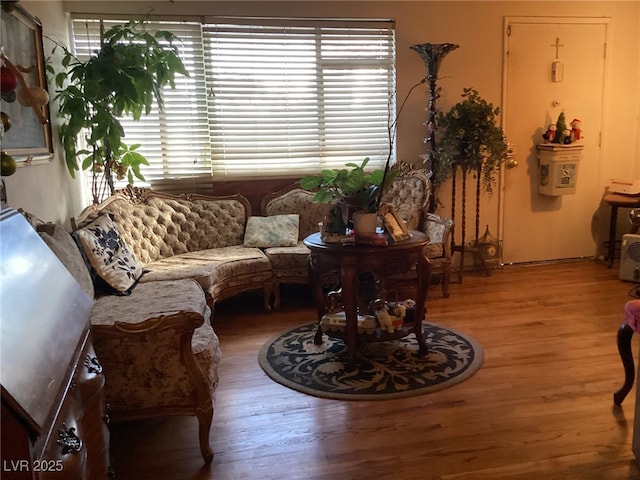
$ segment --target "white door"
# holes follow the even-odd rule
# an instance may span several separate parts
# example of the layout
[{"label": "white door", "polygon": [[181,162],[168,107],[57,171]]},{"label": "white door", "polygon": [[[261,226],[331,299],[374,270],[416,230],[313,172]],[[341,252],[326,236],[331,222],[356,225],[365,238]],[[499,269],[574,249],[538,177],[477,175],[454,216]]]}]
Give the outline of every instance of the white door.
[{"label": "white door", "polygon": [[[518,166],[505,169],[503,187],[501,192],[503,259],[505,263],[516,263],[593,256],[597,250],[592,232],[592,218],[600,203],[601,196],[600,161],[600,142],[604,89],[606,21],[602,19],[524,19],[510,18],[505,21],[504,130],[509,142],[514,145]],[[548,125],[555,122],[563,110],[568,124],[575,118],[581,119],[585,139],[582,159],[579,163],[575,193],[556,196],[538,194],[538,165],[535,145],[539,144]],[[552,78],[552,66],[555,62],[557,74]]]}]

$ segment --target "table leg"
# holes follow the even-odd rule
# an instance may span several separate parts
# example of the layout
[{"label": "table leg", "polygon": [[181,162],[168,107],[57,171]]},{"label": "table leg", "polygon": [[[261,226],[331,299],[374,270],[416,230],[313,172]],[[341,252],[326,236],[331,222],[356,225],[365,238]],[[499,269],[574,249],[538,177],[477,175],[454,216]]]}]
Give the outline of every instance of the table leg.
[{"label": "table leg", "polygon": [[634,332],[632,328],[625,322],[620,327],[617,334],[617,342],[619,354],[624,368],[625,376],[624,385],[613,394],[614,404],[620,406],[627,395],[630,391],[633,385],[635,377],[635,369],[633,355],[631,348],[632,337]]},{"label": "table leg", "polygon": [[325,301],[320,276],[312,266],[313,262],[320,261],[314,254],[310,254],[308,258],[308,270],[316,307],[317,319],[317,330],[314,339],[314,345],[322,345],[323,333],[321,324],[323,316],[325,312]]},{"label": "table leg", "polygon": [[610,223],[609,234],[607,259],[608,263],[608,268],[611,268],[613,266],[615,254],[616,237],[617,217],[617,212],[618,208],[615,204],[611,204],[611,208]]},{"label": "table leg", "polygon": [[357,261],[355,257],[345,257],[341,267],[341,282],[346,323],[347,343],[348,353],[350,358],[354,358],[358,350],[357,325],[357,306],[358,302],[357,295]]},{"label": "table leg", "polygon": [[428,350],[423,334],[422,323],[426,314],[426,293],[428,288],[431,275],[431,266],[430,262],[426,256],[421,255],[416,268],[417,272],[417,288],[416,303],[413,329],[419,346],[418,355],[423,356],[427,354]]}]

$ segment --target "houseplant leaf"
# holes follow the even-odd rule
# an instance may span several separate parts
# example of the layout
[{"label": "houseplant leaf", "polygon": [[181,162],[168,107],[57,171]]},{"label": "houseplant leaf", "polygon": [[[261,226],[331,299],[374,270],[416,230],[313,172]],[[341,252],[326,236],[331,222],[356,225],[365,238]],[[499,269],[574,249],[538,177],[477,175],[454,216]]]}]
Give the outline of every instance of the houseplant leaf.
[{"label": "houseplant leaf", "polygon": [[[61,119],[60,136],[65,155],[65,162],[72,177],[79,169],[97,171],[97,167],[102,167],[105,175],[115,174],[132,182],[136,179],[144,179],[140,167],[149,163],[143,155],[131,148],[121,153],[122,142],[125,132],[118,118],[124,115],[130,115],[136,120],[151,112],[155,104],[162,106],[162,88],[166,86],[174,87],[176,75],[189,75],[172,42],[178,38],[169,32],[159,32],[154,36],[145,30],[145,21],[132,21],[112,27],[103,34],[100,48],[85,60],[78,59],[66,46],[58,44],[53,49],[62,49],[61,71],[54,75]],[[92,153],[86,157],[86,151],[78,149],[76,143],[86,139]],[[113,181],[110,177],[106,182],[113,194]],[[158,39],[167,40],[169,44],[161,44]],[[102,200],[94,196],[94,204]]]}]

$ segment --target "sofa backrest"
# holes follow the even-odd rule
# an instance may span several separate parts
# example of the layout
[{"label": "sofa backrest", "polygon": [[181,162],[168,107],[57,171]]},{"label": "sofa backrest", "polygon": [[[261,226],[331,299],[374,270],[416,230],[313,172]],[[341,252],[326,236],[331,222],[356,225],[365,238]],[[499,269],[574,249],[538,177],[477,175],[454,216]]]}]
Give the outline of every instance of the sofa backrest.
[{"label": "sofa backrest", "polygon": [[77,244],[68,231],[60,224],[45,224],[47,225],[37,227],[36,230],[42,239],[67,269],[90,298],[94,299],[95,293],[93,281],[87,265]]},{"label": "sofa backrest", "polygon": [[32,214],[21,209],[17,210],[38,234],[43,241],[53,252],[60,261],[67,269],[90,298],[94,299],[95,293],[92,277],[78,245],[71,235],[63,225],[47,222]]},{"label": "sofa backrest", "polygon": [[261,212],[263,216],[268,216],[286,214],[299,214],[299,241],[311,234],[319,231],[319,227],[318,223],[322,221],[328,206],[324,204],[312,201],[313,193],[300,188],[299,183],[295,183],[277,192],[268,194],[262,199]]},{"label": "sofa backrest", "polygon": [[421,230],[428,203],[431,190],[431,183],[427,174],[421,169],[412,169],[407,163],[398,163],[394,167],[399,173],[392,183],[384,192],[382,202],[391,204],[400,218],[407,223],[406,225],[409,230]]},{"label": "sofa backrest", "polygon": [[87,207],[78,217],[71,221],[74,230],[88,224],[101,214],[111,215],[123,240],[133,251],[137,259],[144,264],[183,253],[242,244],[247,220],[251,214],[251,208],[248,200],[243,195],[217,196],[209,196],[193,194],[173,195],[156,192],[150,189],[129,186],[110,197],[100,204]]},{"label": "sofa backrest", "polygon": [[[413,230],[421,230],[431,190],[431,183],[427,174],[421,169],[416,169],[405,162],[399,162],[392,168],[399,172],[391,186],[386,189],[383,196],[383,202],[391,204],[401,219],[405,221],[408,229]],[[261,210],[263,216],[296,213],[300,214],[299,239],[303,239],[312,233],[319,231],[318,222],[321,222],[324,216],[330,207],[326,204],[312,202],[313,193],[305,190],[297,182],[277,192],[268,194],[263,198]]]}]

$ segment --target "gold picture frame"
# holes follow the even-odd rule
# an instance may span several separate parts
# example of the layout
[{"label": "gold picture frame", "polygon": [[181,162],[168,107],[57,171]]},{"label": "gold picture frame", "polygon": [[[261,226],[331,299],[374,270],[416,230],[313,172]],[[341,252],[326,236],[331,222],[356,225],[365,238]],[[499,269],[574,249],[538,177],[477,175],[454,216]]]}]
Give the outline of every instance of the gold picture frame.
[{"label": "gold picture frame", "polygon": [[381,218],[388,236],[395,242],[409,239],[411,236],[406,226],[391,204],[382,204],[379,209],[379,215]]},{"label": "gold picture frame", "polygon": [[[29,165],[52,162],[53,158],[52,136],[46,77],[42,26],[39,20],[14,2],[2,2],[0,50],[1,64],[8,68],[12,67],[19,80],[16,89],[12,92],[3,92],[0,104],[0,110],[10,118],[10,128],[1,134],[2,149],[14,158],[18,164]],[[44,98],[40,105],[21,103],[20,92],[25,89]]]}]

